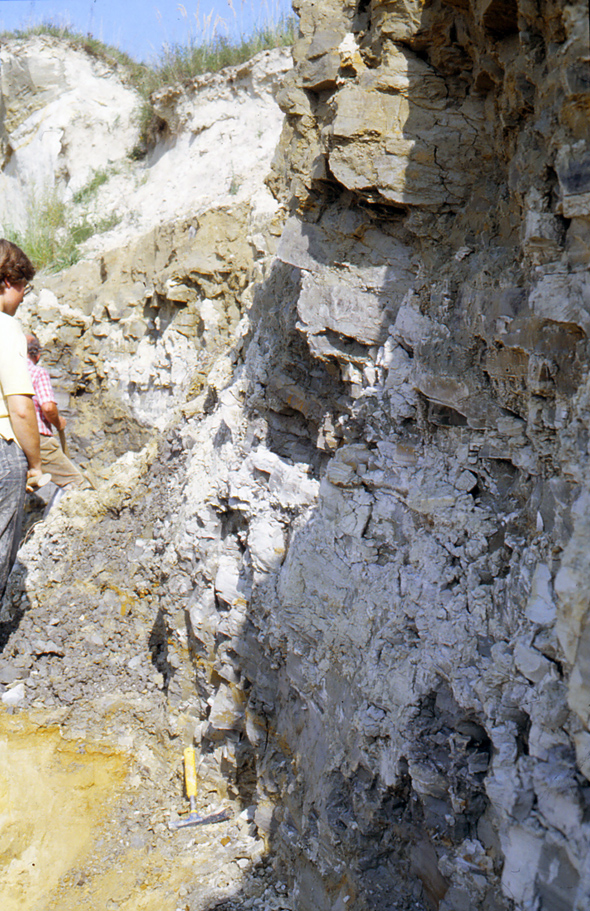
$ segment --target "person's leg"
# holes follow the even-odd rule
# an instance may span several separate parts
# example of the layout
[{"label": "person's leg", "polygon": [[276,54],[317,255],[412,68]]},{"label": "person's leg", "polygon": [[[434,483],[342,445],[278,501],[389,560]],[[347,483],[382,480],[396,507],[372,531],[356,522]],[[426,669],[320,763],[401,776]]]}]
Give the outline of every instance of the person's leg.
[{"label": "person's leg", "polygon": [[56,439],[52,436],[41,435],[41,451],[42,471],[51,473],[51,480],[60,488],[68,486],[80,486],[85,484],[84,476],[74,463],[64,454]]},{"label": "person's leg", "polygon": [[8,578],[15,561],[20,541],[24,503],[27,468],[27,461],[23,452],[14,441],[8,442],[0,438],[0,604],[4,595]]}]

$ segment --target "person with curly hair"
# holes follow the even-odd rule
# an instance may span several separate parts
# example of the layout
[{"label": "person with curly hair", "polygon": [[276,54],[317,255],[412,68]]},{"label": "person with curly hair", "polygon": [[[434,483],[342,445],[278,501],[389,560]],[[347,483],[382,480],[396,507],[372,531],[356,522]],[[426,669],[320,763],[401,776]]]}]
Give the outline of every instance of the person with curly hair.
[{"label": "person with curly hair", "polygon": [[15,244],[5,239],[0,239],[0,603],[4,595],[8,578],[15,561],[21,534],[26,484],[32,485],[42,476],[39,433],[33,400],[34,391],[27,365],[27,346],[25,336],[14,316],[28,289],[35,272],[34,267],[24,252]]}]

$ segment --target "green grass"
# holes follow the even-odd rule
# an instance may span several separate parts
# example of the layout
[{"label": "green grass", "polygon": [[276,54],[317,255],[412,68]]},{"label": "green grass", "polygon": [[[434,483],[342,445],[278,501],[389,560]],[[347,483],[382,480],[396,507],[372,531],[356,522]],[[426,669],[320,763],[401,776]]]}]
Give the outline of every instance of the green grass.
[{"label": "green grass", "polygon": [[224,36],[215,36],[209,40],[201,42],[191,40],[183,45],[175,45],[164,47],[160,54],[157,64],[150,75],[146,76],[146,81],[151,92],[167,84],[186,81],[206,73],[217,72],[225,67],[244,63],[261,51],[292,44],[295,39],[295,21],[291,18],[285,18],[275,24],[257,29],[252,35],[236,43]]},{"label": "green grass", "polygon": [[42,198],[30,203],[27,212],[27,228],[22,232],[8,227],[5,231],[5,237],[20,246],[38,269],[44,269],[50,272],[56,272],[74,265],[80,258],[80,245],[94,235],[111,229],[119,223],[120,217],[113,215],[95,222],[89,221],[87,217],[74,222],[69,216],[68,207],[58,196],[56,191],[52,191]]},{"label": "green grass", "polygon": [[89,201],[95,194],[100,186],[107,182],[109,178],[109,173],[107,169],[99,169],[94,174],[90,181],[73,195],[73,202],[76,204],[81,204]]},{"label": "green grass", "polygon": [[[232,39],[217,33],[218,24],[225,30],[225,22],[211,24],[211,17],[196,22],[197,38],[189,26],[187,41],[183,44],[166,45],[151,65],[138,63],[125,53],[116,48],[51,21],[38,23],[12,32],[0,32],[0,44],[10,39],[24,40],[33,36],[52,36],[103,61],[117,70],[121,78],[136,89],[144,100],[138,118],[139,141],[129,154],[130,159],[137,160],[145,157],[159,121],[150,100],[151,93],[171,83],[187,82],[196,77],[245,62],[261,51],[293,44],[296,36],[295,20],[291,17],[279,17],[267,14],[267,24],[259,26],[247,37]],[[27,229],[21,232],[5,229],[5,236],[19,245],[27,254],[37,268],[55,272],[72,265],[79,260],[81,244],[94,234],[114,228],[120,219],[114,215],[98,222],[90,221],[86,216],[74,222],[66,204],[53,191],[32,203],[27,213]],[[108,171],[97,171],[86,186],[77,191],[73,200],[76,205],[86,204],[109,177]],[[237,193],[238,185],[232,181],[231,193]],[[188,20],[186,9],[180,4],[179,9]]]},{"label": "green grass", "polygon": [[186,43],[182,44],[165,45],[152,65],[138,63],[125,53],[88,35],[84,35],[50,21],[43,22],[10,32],[0,32],[0,42],[15,38],[23,40],[33,36],[49,35],[65,41],[75,49],[82,50],[120,70],[122,78],[131,83],[147,101],[151,93],[168,84],[180,81],[186,81],[206,73],[216,72],[227,66],[242,64],[261,51],[293,44],[296,36],[296,25],[293,17],[280,17],[274,22],[257,28],[248,36],[234,40],[215,33],[215,29],[207,29],[207,23],[200,26],[201,39],[189,33]]}]

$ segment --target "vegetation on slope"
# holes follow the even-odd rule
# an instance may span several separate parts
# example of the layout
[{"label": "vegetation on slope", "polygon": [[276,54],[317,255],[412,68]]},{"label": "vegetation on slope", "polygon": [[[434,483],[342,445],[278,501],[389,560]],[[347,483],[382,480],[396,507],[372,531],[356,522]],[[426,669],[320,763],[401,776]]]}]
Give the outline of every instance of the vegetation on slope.
[{"label": "vegetation on slope", "polygon": [[211,27],[210,19],[205,19],[198,30],[199,38],[189,29],[186,43],[165,44],[152,64],[139,63],[118,48],[105,44],[91,36],[72,31],[68,26],[60,26],[50,21],[44,22],[11,32],[0,32],[0,43],[9,39],[24,39],[38,35],[49,35],[65,41],[73,47],[84,51],[119,69],[122,76],[134,86],[146,100],[154,91],[170,83],[189,80],[205,73],[216,72],[227,66],[239,64],[245,62],[261,51],[291,45],[295,38],[295,19],[282,16],[267,24],[256,28],[250,35],[234,40],[219,32],[216,26]]},{"label": "vegetation on slope", "polygon": [[[76,49],[82,50],[117,69],[123,79],[132,84],[144,99],[141,116],[139,141],[130,154],[131,159],[141,159],[147,154],[150,135],[158,124],[150,99],[151,94],[166,85],[177,82],[185,82],[204,74],[218,71],[227,66],[244,63],[260,51],[291,45],[295,38],[295,20],[289,17],[270,16],[267,24],[257,28],[247,36],[232,40],[218,30],[226,24],[212,21],[210,16],[197,23],[198,38],[189,28],[187,41],[183,44],[164,45],[153,64],[138,63],[127,54],[92,37],[73,31],[67,26],[48,21],[11,32],[0,32],[0,42],[46,35],[58,38]],[[24,249],[37,267],[57,271],[78,262],[80,245],[91,236],[108,230],[117,224],[117,217],[94,221],[85,217],[74,221],[71,211],[54,190],[40,198],[33,194],[25,231],[6,229],[4,234]],[[107,173],[100,172],[94,175],[88,186],[78,191],[73,202],[78,205],[89,199],[108,178]]]},{"label": "vegetation on slope", "polygon": [[[27,224],[24,232],[9,228],[4,231],[6,238],[18,244],[35,264],[36,268],[55,272],[73,265],[79,260],[79,246],[91,236],[108,231],[119,223],[120,218],[114,214],[99,220],[91,220],[86,216],[74,220],[68,206],[54,189],[39,197],[33,193],[27,211]],[[96,175],[87,188],[83,188],[74,199],[75,203],[81,201],[84,194],[93,192],[92,182],[96,182]]]}]

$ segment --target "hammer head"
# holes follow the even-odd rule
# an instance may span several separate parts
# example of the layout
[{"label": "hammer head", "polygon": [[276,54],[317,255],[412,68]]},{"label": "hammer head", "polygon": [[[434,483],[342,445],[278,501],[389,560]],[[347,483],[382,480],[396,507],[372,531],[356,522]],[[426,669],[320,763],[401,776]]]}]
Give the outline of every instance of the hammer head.
[{"label": "hammer head", "polygon": [[232,813],[228,810],[224,810],[217,813],[201,816],[197,813],[191,812],[185,819],[174,821],[170,823],[171,828],[175,830],[186,827],[216,823],[229,819]]}]

